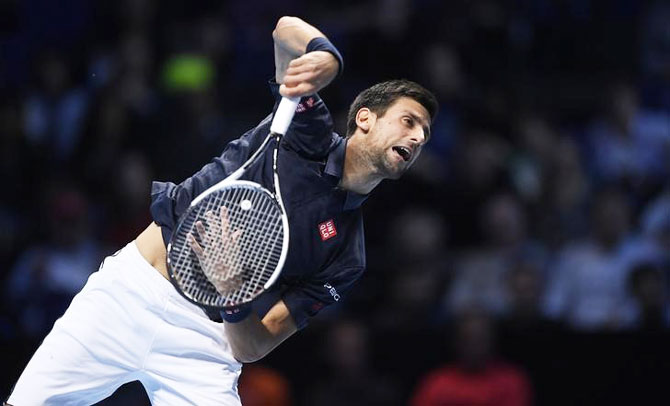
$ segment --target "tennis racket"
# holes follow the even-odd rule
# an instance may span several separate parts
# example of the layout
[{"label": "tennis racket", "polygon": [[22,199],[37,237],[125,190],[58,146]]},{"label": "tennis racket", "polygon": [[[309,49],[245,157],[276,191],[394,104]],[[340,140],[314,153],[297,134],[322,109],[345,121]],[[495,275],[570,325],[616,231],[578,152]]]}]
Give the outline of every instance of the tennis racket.
[{"label": "tennis racket", "polygon": [[[209,188],[196,197],[179,220],[167,248],[167,262],[170,279],[184,297],[196,304],[210,308],[221,309],[235,307],[251,301],[271,286],[280,274],[287,254],[289,242],[289,231],[288,222],[281,196],[277,168],[278,147],[293,118],[299,99],[283,97],[273,118],[269,133],[261,145],[243,165],[225,179]],[[257,183],[239,179],[262,156],[274,139],[273,165],[273,192]]]}]

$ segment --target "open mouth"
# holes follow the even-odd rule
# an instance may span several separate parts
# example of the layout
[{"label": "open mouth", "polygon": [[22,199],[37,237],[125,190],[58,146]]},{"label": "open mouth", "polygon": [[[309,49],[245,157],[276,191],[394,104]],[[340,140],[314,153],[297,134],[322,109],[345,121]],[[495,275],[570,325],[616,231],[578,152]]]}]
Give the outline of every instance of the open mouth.
[{"label": "open mouth", "polygon": [[407,162],[411,159],[412,153],[411,149],[407,147],[403,146],[394,146],[392,149],[399,155],[400,155],[402,159],[406,162]]}]

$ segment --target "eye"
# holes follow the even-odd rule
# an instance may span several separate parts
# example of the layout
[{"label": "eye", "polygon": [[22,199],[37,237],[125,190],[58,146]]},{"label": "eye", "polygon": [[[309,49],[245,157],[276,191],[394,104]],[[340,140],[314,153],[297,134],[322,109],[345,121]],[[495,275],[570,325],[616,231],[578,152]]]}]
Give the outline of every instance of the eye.
[{"label": "eye", "polygon": [[402,120],[403,120],[403,124],[404,122],[407,126],[412,127],[414,124],[414,122],[412,118],[408,116],[404,116]]}]

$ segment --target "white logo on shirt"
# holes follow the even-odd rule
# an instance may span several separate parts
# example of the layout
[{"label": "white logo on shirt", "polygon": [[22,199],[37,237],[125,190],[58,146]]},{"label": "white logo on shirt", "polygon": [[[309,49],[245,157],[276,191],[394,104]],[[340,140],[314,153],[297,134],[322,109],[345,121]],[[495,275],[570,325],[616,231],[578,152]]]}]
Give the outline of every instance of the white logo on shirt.
[{"label": "white logo on shirt", "polygon": [[329,283],[325,283],[323,286],[327,289],[329,290],[329,292],[335,301],[339,301],[340,300],[340,296],[334,287],[332,287]]}]

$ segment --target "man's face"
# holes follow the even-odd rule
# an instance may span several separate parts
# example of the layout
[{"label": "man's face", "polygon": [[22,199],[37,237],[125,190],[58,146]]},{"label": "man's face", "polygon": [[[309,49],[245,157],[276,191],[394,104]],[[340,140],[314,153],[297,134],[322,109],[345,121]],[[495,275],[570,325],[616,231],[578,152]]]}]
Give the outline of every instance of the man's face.
[{"label": "man's face", "polygon": [[375,168],[382,174],[384,178],[397,179],[407,170],[411,167],[418,157],[429,136],[430,124],[430,117],[428,111],[419,103],[413,99],[406,97],[402,97],[395,101],[387,110],[384,115],[375,117],[371,125],[370,130],[366,137],[366,151]]}]

